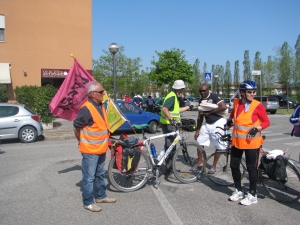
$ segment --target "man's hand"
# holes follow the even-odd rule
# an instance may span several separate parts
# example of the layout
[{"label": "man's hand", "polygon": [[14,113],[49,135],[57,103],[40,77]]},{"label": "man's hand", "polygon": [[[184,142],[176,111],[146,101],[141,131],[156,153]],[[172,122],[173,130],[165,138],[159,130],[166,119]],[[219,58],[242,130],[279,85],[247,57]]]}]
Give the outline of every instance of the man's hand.
[{"label": "man's hand", "polygon": [[232,120],[228,120],[226,124],[228,128],[232,127],[233,125],[233,121]]},{"label": "man's hand", "polygon": [[173,119],[171,121],[170,119],[170,124],[174,126],[178,125],[177,124],[177,121]]}]

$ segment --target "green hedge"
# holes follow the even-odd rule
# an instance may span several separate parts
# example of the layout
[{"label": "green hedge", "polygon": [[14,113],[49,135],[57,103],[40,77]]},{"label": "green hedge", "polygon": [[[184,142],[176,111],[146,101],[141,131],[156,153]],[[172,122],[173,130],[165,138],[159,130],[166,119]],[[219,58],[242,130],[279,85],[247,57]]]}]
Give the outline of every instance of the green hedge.
[{"label": "green hedge", "polygon": [[16,100],[17,102],[25,105],[30,109],[39,115],[41,122],[46,123],[50,123],[53,121],[53,117],[48,107],[50,102],[56,93],[57,89],[50,85],[43,86],[39,87],[35,86],[25,86],[27,85],[19,87],[17,86],[14,90],[16,96]]},{"label": "green hedge", "polygon": [[4,85],[0,84],[0,102],[4,103],[8,102],[9,94],[7,92],[7,87]]}]

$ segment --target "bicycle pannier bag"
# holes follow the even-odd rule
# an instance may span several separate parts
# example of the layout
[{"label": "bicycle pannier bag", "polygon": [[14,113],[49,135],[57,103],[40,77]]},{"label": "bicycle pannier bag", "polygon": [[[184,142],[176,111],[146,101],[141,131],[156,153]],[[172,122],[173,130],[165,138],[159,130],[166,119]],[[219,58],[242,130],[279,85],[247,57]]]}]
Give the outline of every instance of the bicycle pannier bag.
[{"label": "bicycle pannier bag", "polygon": [[137,169],[141,154],[141,148],[142,142],[138,143],[138,139],[134,137],[129,137],[125,134],[121,134],[119,143],[115,147],[115,151],[116,163],[115,168],[117,168],[120,172],[125,173],[131,173],[133,172]]},{"label": "bicycle pannier bag", "polygon": [[182,125],[186,126],[185,127],[184,129],[190,131],[195,131],[196,129],[196,121],[193,119],[182,118],[181,121]]},{"label": "bicycle pannier bag", "polygon": [[263,169],[270,179],[274,180],[279,181],[285,182],[287,178],[286,167],[287,163],[287,159],[280,155],[281,156],[277,156],[276,159],[267,159],[266,156],[261,157],[261,161],[260,168]]}]

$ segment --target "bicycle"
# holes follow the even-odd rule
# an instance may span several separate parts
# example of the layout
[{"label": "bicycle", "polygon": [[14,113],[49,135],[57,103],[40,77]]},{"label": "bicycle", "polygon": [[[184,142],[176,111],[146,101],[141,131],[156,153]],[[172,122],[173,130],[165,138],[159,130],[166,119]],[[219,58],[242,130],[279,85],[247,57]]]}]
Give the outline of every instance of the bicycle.
[{"label": "bicycle", "polygon": [[[292,202],[297,201],[300,197],[300,173],[293,161],[289,159],[287,154],[285,152],[284,156],[287,160],[287,164],[286,169],[287,177],[286,181],[278,181],[270,179],[260,167],[258,167],[258,162],[257,160],[258,176],[258,184],[262,185],[270,197],[277,201],[284,202]],[[218,133],[220,137],[219,139],[222,143],[226,143],[226,151],[217,151],[209,156],[208,157],[204,164],[204,173],[210,181],[219,185],[227,186],[234,185],[233,180],[231,172],[229,158],[231,147],[231,135],[227,133],[227,127],[225,123],[224,128],[218,127],[224,131],[224,135]],[[208,169],[210,169],[213,161],[213,159],[216,154],[220,154],[220,157],[217,163],[216,172],[213,174],[208,174]],[[243,179],[247,170],[246,163],[244,158],[242,158],[241,163],[241,178]],[[267,152],[263,152],[262,145],[258,153],[267,154]],[[265,138],[265,136],[262,137]]]},{"label": "bicycle", "polygon": [[[225,133],[223,134],[216,132],[216,134],[220,136],[219,137],[218,142],[225,147],[226,147],[225,150],[217,150],[213,153],[207,157],[206,161],[204,163],[204,173],[209,180],[216,184],[224,186],[232,186],[234,183],[232,176],[229,157],[231,150],[231,135],[227,133],[227,126],[225,123],[224,128],[218,127],[216,127],[220,129]],[[245,175],[246,171],[246,165],[245,160],[246,159],[242,158],[240,167],[241,175],[241,179],[243,179]],[[209,174],[208,172],[212,167],[215,157],[219,157],[218,161],[217,162],[214,174]]]},{"label": "bicycle", "polygon": [[[110,182],[118,191],[129,192],[137,190],[143,187],[147,181],[148,177],[151,172],[155,177],[155,187],[160,184],[159,175],[162,174],[162,164],[171,152],[174,146],[179,142],[179,148],[177,148],[172,159],[172,166],[175,177],[182,183],[190,183],[195,181],[200,178],[203,173],[203,167],[199,170],[193,170],[198,160],[197,149],[201,149],[199,145],[195,143],[186,142],[186,141],[183,135],[183,126],[179,124],[176,128],[176,131],[166,134],[158,135],[147,138],[145,135],[146,126],[133,125],[134,128],[142,131],[143,138],[141,156],[137,169],[133,173],[127,174],[121,173],[118,169],[114,169],[114,165],[116,160],[115,156],[112,157],[108,166],[108,178]],[[150,142],[156,139],[168,137],[169,136],[176,136],[173,142],[163,155],[159,160],[155,159],[151,153]],[[204,162],[206,159],[206,153],[202,150],[203,160]]]}]

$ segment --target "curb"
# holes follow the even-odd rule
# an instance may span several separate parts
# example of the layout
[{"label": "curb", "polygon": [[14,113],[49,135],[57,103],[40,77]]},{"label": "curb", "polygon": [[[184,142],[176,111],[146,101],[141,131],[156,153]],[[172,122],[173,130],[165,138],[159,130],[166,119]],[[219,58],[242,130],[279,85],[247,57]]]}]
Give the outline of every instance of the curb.
[{"label": "curb", "polygon": [[75,137],[74,133],[62,134],[54,134],[56,135],[46,134],[44,132],[43,136],[44,135],[45,140],[51,140],[55,139],[58,140],[71,139],[75,139]]}]

